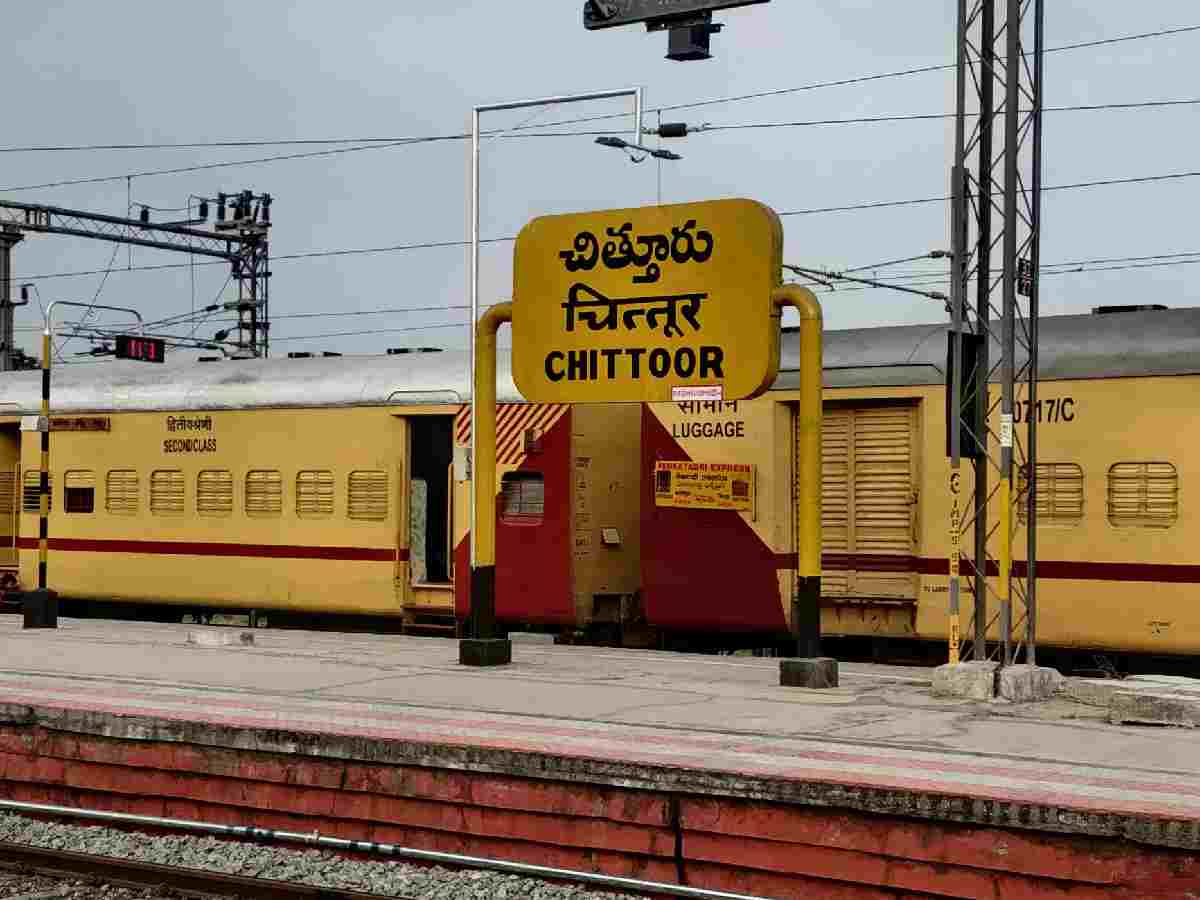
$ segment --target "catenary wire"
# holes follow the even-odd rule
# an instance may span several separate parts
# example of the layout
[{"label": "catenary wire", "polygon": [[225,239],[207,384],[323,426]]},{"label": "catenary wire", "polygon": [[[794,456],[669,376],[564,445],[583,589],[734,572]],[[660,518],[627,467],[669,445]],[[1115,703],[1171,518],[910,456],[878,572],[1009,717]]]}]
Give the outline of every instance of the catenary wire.
[{"label": "catenary wire", "polygon": [[[369,149],[376,145],[398,146],[411,143],[466,140],[470,133],[411,137],[370,137],[364,136],[324,139],[286,139],[176,143],[53,145],[0,147],[0,154],[59,152],[90,152],[124,150],[202,149],[354,144],[362,147],[342,147],[310,155],[315,156]],[[713,131],[749,129],[883,123],[952,119],[956,113],[913,113],[842,118],[753,123],[725,123],[707,124],[689,129],[689,135]],[[1200,98],[1175,99],[1067,105],[1043,108],[1042,113],[1084,111],[1112,111],[1180,107],[1200,104]],[[581,137],[608,135],[610,131],[521,132],[530,125],[517,125],[509,129],[483,132],[480,137],[504,139],[514,138]],[[167,169],[103,177],[111,180],[159,174],[178,174],[181,169]],[[185,212],[191,207],[160,207],[135,201],[134,206],[144,206],[159,212]],[[266,157],[261,160],[308,158],[310,154],[289,154],[282,157]],[[218,163],[232,165],[249,164],[260,160],[253,158]],[[978,112],[968,112],[967,116],[977,116]],[[575,119],[556,124],[571,124]]]},{"label": "catenary wire", "polygon": [[[394,252],[467,246],[469,242],[464,240],[417,242],[373,247],[310,251],[272,256],[272,262],[291,260]],[[780,216],[792,216],[898,207],[944,202],[948,202],[951,198],[943,196],[890,201],[876,201],[838,206],[814,208],[781,212]],[[1045,192],[1119,185],[1159,182],[1200,176],[1200,171],[1181,172],[1045,186]],[[102,274],[106,270],[79,270],[70,272],[21,276],[23,281],[34,281]],[[140,272],[169,270],[186,267],[188,263],[175,263],[131,267],[120,271]],[[508,243],[516,240],[515,235],[482,239],[481,243]],[[225,265],[220,261],[206,261],[196,265]]]},{"label": "catenary wire", "polygon": [[[955,63],[920,66],[914,68],[827,81],[817,82],[786,88],[702,100],[651,108],[647,112],[663,112],[704,107],[728,103],[733,103],[835,87],[847,86],[940,71],[949,71],[957,68]],[[1045,53],[1056,53],[1153,38],[1171,36],[1200,31],[1200,25],[1182,26],[1063,45],[1046,49]],[[619,118],[624,114],[603,114],[545,123],[547,127],[601,121]]]},{"label": "catenary wire", "polygon": [[407,332],[431,330],[447,328],[463,328],[469,323],[465,320],[455,322],[443,323],[358,331],[323,333],[312,335],[288,336],[272,339],[275,343],[305,340],[316,340],[329,338]]},{"label": "catenary wire", "polygon": [[[1041,270],[1043,275],[1052,276],[1200,264],[1200,251],[1186,254],[1169,254],[1141,257],[1113,258],[1096,262],[1123,262],[1127,260],[1158,260],[1147,262],[1134,262],[1126,264],[1083,267],[1082,262],[1049,264]],[[460,321],[383,329],[374,329],[346,332],[326,332],[309,335],[290,336],[272,339],[278,341],[318,340],[337,337],[416,331],[463,327],[467,322]],[[349,311],[342,313],[287,314],[274,318],[311,318],[327,316],[351,316],[470,309],[465,304],[436,307],[395,308]],[[896,279],[895,284],[933,286],[951,283],[947,272],[932,272],[922,275],[916,275]],[[849,285],[835,287],[821,293],[845,293],[887,288],[867,285]],[[18,326],[15,330],[19,332],[41,331],[37,326]],[[1049,266],[1075,266],[1073,268],[1050,271]],[[220,342],[196,338],[197,343],[211,344]],[[172,339],[183,339],[182,336],[172,335]],[[72,327],[78,327],[73,323],[66,323]]]},{"label": "catenary wire", "polygon": [[[234,166],[331,155],[406,144],[465,139],[465,134],[405,138],[394,141],[375,139],[362,146],[344,147],[301,154],[289,154],[238,161],[226,161],[172,169],[70,180],[27,186],[0,188],[0,193],[42,189],[165,174],[173,174]],[[653,108],[649,112],[662,112],[695,108],[839,86],[844,86],[955,68],[955,64],[951,63],[823,82],[776,90],[696,101]],[[1045,49],[1047,54],[1200,31],[1200,25],[1189,25],[1153,31],[1064,45]],[[532,127],[550,127],[626,117],[627,112],[562,120]],[[238,142],[217,142],[231,144]]]}]

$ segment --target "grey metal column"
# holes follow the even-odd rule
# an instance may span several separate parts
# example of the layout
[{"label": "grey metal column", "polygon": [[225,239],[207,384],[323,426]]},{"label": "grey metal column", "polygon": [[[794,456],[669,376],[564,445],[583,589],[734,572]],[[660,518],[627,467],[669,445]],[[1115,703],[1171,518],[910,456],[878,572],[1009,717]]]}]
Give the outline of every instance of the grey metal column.
[{"label": "grey metal column", "polygon": [[959,501],[961,458],[962,451],[963,337],[968,270],[967,245],[967,191],[965,106],[967,66],[966,56],[967,0],[958,0],[957,19],[955,152],[951,176],[951,326],[949,400],[950,415],[947,423],[951,472],[952,510],[949,529],[951,546],[948,563],[949,613],[950,619],[949,662],[960,662],[961,616],[960,542],[962,516]]},{"label": "grey metal column", "polygon": [[[999,637],[997,651],[1003,664],[1016,662],[1024,646],[1025,662],[1034,662],[1036,634],[1037,520],[1037,337],[1041,170],[1041,77],[1043,0],[960,0],[957,109],[952,197],[953,297],[948,391],[963,390],[964,406],[975,404],[971,423],[951,404],[949,427],[962,430],[949,436],[953,490],[960,484],[954,477],[969,436],[975,478],[973,503],[962,512],[974,535],[972,572],[975,610],[962,656],[981,660],[997,657],[988,653],[987,637]],[[1026,526],[1025,563],[1015,558],[1014,539],[1022,523]],[[968,341],[977,358],[973,375],[967,370]],[[965,302],[974,278],[974,310]],[[1033,53],[1025,36],[1033,24]],[[1002,110],[1006,127],[995,127]],[[996,98],[997,84],[1004,87],[1003,98]],[[950,590],[956,593],[953,563]],[[951,600],[951,633],[955,605]],[[999,392],[994,403],[989,388]]]},{"label": "grey metal column", "polygon": [[[1044,49],[1044,0],[1034,0],[1034,62],[1032,90],[1033,98],[1031,201],[1030,265],[1032,278],[1028,303],[1029,341],[1029,409],[1036,409],[1038,405],[1038,385],[1039,369],[1038,330],[1040,310],[1040,241],[1042,186],[1042,121],[1043,103],[1042,80]],[[1027,516],[1026,633],[1026,663],[1036,665],[1036,639],[1037,599],[1036,595],[1037,541],[1037,463],[1038,456],[1037,417],[1027,416],[1027,445],[1026,449],[1028,476]]]},{"label": "grey metal column", "polygon": [[983,449],[974,459],[974,579],[973,658],[981,661],[986,659],[988,547],[988,428],[990,357],[989,323],[990,313],[992,230],[994,93],[995,73],[995,16],[993,0],[980,0],[979,139],[977,184],[976,315],[978,332],[983,338],[978,350],[975,388],[977,413],[972,430]]}]

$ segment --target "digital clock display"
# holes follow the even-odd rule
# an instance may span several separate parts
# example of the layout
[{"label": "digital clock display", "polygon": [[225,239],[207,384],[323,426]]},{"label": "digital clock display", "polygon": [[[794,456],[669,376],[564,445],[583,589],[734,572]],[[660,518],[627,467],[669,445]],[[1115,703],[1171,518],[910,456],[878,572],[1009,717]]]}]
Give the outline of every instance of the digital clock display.
[{"label": "digital clock display", "polygon": [[117,358],[156,363],[163,363],[165,355],[165,343],[163,339],[151,338],[129,335],[118,335],[116,339],[115,354]]}]

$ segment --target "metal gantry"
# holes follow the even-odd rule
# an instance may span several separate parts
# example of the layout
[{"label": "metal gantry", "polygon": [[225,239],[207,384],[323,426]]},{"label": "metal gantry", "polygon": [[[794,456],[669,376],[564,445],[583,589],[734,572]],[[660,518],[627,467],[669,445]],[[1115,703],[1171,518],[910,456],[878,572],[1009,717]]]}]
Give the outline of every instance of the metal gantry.
[{"label": "metal gantry", "polygon": [[[952,281],[948,387],[948,450],[951,460],[950,661],[959,659],[961,604],[970,597],[968,626],[963,632],[963,656],[979,660],[998,658],[1002,664],[1036,663],[1037,428],[1040,415],[1037,394],[1038,281],[1041,184],[1043,0],[958,0],[956,155],[952,172]],[[1013,562],[1018,522],[1026,529],[1025,562]],[[963,457],[970,460],[974,477],[967,486],[960,470]]]},{"label": "metal gantry", "polygon": [[0,371],[11,367],[12,328],[10,251],[23,232],[62,234],[218,258],[231,263],[231,278],[238,282],[238,328],[237,354],[252,357],[269,355],[269,260],[270,196],[245,191],[230,195],[219,195],[217,217],[211,229],[194,226],[199,223],[153,223],[146,217],[134,219],[47,205],[0,200],[0,309],[0,342],[8,352],[0,355]]}]

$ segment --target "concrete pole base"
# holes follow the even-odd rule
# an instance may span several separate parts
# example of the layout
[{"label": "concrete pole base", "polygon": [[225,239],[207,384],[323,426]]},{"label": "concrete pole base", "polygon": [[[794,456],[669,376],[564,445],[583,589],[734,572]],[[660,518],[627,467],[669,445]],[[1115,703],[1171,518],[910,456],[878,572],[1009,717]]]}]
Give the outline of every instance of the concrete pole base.
[{"label": "concrete pole base", "polygon": [[946,664],[935,668],[932,677],[931,692],[934,697],[991,701],[996,695],[996,683],[999,664],[991,661],[968,661],[955,664]]},{"label": "concrete pole base", "polygon": [[836,688],[839,683],[839,672],[837,660],[826,657],[817,657],[813,658],[785,659],[780,661],[780,685],[815,689]]},{"label": "concrete pole base", "polygon": [[40,589],[22,593],[22,605],[24,617],[23,628],[27,629],[40,628],[58,628],[58,596],[56,592],[48,589]]},{"label": "concrete pole base", "polygon": [[505,665],[511,663],[512,653],[512,643],[509,639],[487,638],[462,638],[460,642],[460,664],[464,665],[481,667]]}]

